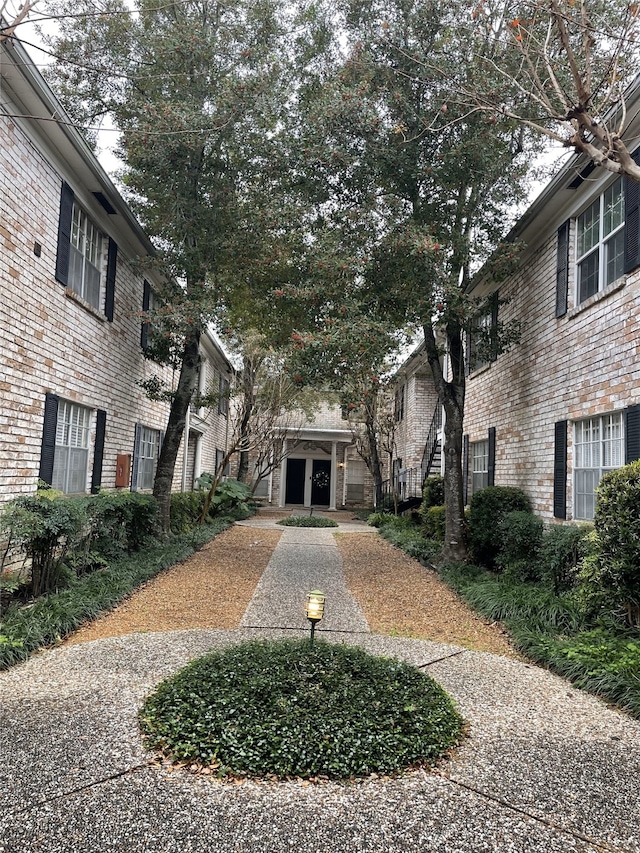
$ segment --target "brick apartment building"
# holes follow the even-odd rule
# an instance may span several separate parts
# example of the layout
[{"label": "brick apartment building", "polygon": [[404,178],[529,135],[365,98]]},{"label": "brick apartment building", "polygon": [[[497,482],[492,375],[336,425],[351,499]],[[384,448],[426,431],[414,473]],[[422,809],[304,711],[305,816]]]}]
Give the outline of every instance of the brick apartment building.
[{"label": "brick apartment building", "polygon": [[[34,491],[39,477],[66,493],[83,493],[115,488],[150,490],[169,405],[149,400],[138,383],[156,375],[170,386],[176,379],[170,370],[144,357],[146,330],[137,312],[149,307],[156,281],[152,268],[143,276],[136,262],[153,254],[153,246],[20,44],[7,40],[0,44],[1,103],[0,110],[0,271],[2,298],[0,314],[0,501]],[[217,411],[191,409],[173,488],[190,489],[201,470],[213,470],[227,443],[227,411],[223,403]],[[201,390],[226,388],[232,368],[213,338],[203,336]]]}]

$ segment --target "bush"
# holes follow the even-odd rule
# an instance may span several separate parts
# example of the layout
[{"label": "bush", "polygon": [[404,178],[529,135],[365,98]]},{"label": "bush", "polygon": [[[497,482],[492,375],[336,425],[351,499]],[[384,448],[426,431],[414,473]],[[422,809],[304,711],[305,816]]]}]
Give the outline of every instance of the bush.
[{"label": "bush", "polygon": [[640,626],[640,460],[603,475],[597,490],[597,499],[594,523],[599,542],[600,582],[607,591],[611,605],[623,608],[627,624]]},{"label": "bush", "polygon": [[415,765],[432,762],[460,741],[464,723],[444,690],[420,670],[394,659],[375,657],[358,648],[317,642],[312,647],[307,640],[253,641],[226,648],[196,660],[163,684],[146,700],[139,717],[148,746],[177,762],[193,762],[213,768],[219,776],[253,776],[350,778],[374,773],[394,773]]},{"label": "bush", "polygon": [[426,537],[444,543],[445,535],[446,507],[444,506],[431,506],[426,511],[421,513],[423,521],[423,526]]},{"label": "bush", "polygon": [[469,544],[473,560],[489,568],[494,568],[496,559],[501,547],[499,526],[503,516],[512,511],[519,511],[530,512],[530,502],[526,495],[519,488],[504,486],[489,486],[479,491],[472,496],[469,512]]},{"label": "bush", "polygon": [[445,504],[444,493],[444,478],[439,475],[433,475],[425,479],[423,486],[422,493],[423,498],[420,511],[424,521],[424,516],[429,508]]},{"label": "bush", "polygon": [[157,502],[153,496],[124,491],[112,493],[102,493],[87,500],[87,513],[92,529],[90,537],[90,549],[107,558],[112,558],[141,549],[149,540],[158,534]]},{"label": "bush", "polygon": [[31,594],[38,596],[55,589],[58,585],[62,566],[69,552],[80,543],[82,530],[87,526],[86,504],[85,499],[50,496],[42,492],[33,495],[20,497],[6,505],[0,512],[0,528],[13,547],[21,549],[31,561]]},{"label": "bush", "polygon": [[542,544],[544,528],[542,520],[530,512],[520,511],[513,511],[505,514],[500,521],[498,530],[499,534],[500,548],[496,561],[497,568],[523,580],[535,580],[540,578],[539,552]]},{"label": "bush", "polygon": [[279,525],[305,528],[335,528],[339,526],[335,520],[321,516],[291,516],[277,521]]},{"label": "bush", "polygon": [[366,522],[371,526],[378,528],[393,521],[397,517],[389,513],[380,511],[369,514]]},{"label": "bush", "polygon": [[171,497],[170,514],[171,532],[175,534],[179,534],[188,532],[198,526],[204,506],[206,495],[205,491],[193,491],[191,492],[182,492],[172,493]]},{"label": "bush", "polygon": [[587,525],[569,525],[553,524],[545,532],[540,550],[540,576],[544,583],[552,588],[556,594],[569,590],[575,586],[577,582],[578,563],[583,553],[582,543],[591,528]]}]

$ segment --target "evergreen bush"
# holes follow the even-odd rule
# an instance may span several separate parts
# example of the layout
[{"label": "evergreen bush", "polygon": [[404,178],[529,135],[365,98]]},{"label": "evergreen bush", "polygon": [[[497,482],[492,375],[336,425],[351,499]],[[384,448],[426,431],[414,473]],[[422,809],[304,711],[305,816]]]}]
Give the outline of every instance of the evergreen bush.
[{"label": "evergreen bush", "polygon": [[281,525],[304,528],[335,528],[339,526],[335,520],[321,516],[292,516],[281,519],[277,523]]},{"label": "evergreen bush", "polygon": [[440,475],[433,475],[425,479],[422,491],[422,497],[421,512],[425,512],[431,507],[444,505],[444,478]]},{"label": "evergreen bush", "polygon": [[586,535],[591,529],[589,525],[572,525],[553,524],[545,532],[540,550],[540,572],[542,581],[548,586],[552,588],[556,594],[572,589],[577,583],[578,564],[583,554],[583,543]]},{"label": "evergreen bush", "polygon": [[520,488],[506,486],[489,486],[473,494],[470,504],[468,520],[469,526],[469,543],[472,560],[488,568],[493,568],[501,546],[500,531],[499,525],[505,514],[514,511],[531,512],[529,499]]},{"label": "evergreen bush", "polygon": [[544,527],[542,519],[529,512],[523,511],[514,511],[505,513],[500,521],[498,530],[500,546],[496,561],[496,567],[514,577],[518,577],[524,580],[535,580],[540,578],[541,572],[539,554],[543,539]]},{"label": "evergreen bush", "polygon": [[421,513],[423,521],[423,528],[426,537],[440,542],[444,542],[445,536],[446,506],[433,505],[429,507],[426,511]]},{"label": "evergreen bush", "polygon": [[629,624],[640,626],[640,460],[604,474],[597,489],[597,498],[594,524],[599,543],[600,584],[606,589],[610,605],[623,609],[625,621]]}]

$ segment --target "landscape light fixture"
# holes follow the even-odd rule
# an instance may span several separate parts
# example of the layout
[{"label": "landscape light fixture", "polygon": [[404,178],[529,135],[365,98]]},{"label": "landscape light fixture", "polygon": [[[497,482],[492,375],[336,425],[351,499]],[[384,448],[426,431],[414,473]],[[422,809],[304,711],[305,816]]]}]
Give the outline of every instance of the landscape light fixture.
[{"label": "landscape light fixture", "polygon": [[310,644],[313,645],[315,629],[316,624],[323,618],[324,610],[325,596],[320,590],[314,590],[307,595],[306,616],[311,624]]}]

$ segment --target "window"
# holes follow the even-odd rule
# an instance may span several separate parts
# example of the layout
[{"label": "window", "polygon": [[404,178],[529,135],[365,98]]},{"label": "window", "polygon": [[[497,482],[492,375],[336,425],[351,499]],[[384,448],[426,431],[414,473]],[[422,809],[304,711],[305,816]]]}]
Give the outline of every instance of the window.
[{"label": "window", "polygon": [[58,407],[52,480],[51,484],[54,488],[69,494],[79,494],[86,492],[90,433],[91,413],[89,409],[64,401],[60,401]]},{"label": "window", "polygon": [[160,431],[143,426],[138,424],[135,451],[136,465],[136,490],[152,490],[160,447]]},{"label": "window", "polygon": [[394,412],[395,421],[398,422],[402,421],[404,417],[405,391],[405,385],[403,385],[395,391]]},{"label": "window", "polygon": [[218,405],[218,414],[222,414],[227,418],[229,406],[229,380],[225,379],[221,374],[219,380]]},{"label": "window", "polygon": [[498,296],[497,292],[490,297],[481,310],[472,320],[467,340],[468,346],[468,369],[470,373],[483,367],[495,360],[497,347],[497,322]]},{"label": "window", "polygon": [[576,422],[575,427],[574,472],[575,509],[574,514],[576,519],[593,519],[595,511],[595,491],[603,474],[622,465],[624,460],[623,437],[623,416],[621,412]]},{"label": "window", "polygon": [[351,459],[348,461],[347,474],[347,484],[346,501],[360,502],[364,501],[364,488],[366,468],[365,462],[360,459]]},{"label": "window", "polygon": [[100,292],[102,237],[100,233],[81,208],[74,204],[71,231],[71,238],[68,286],[93,307],[98,308],[100,303]]},{"label": "window", "polygon": [[471,444],[472,467],[472,495],[481,489],[486,487],[489,483],[488,467],[489,455],[489,440],[484,440]]},{"label": "window", "polygon": [[[215,471],[217,475],[222,464],[225,456],[225,452],[216,448],[215,467]],[[230,472],[230,463],[228,460],[224,470],[222,472],[222,476],[229,476]]]},{"label": "window", "polygon": [[576,250],[578,303],[582,302],[619,278],[624,272],[625,259],[624,254],[624,231],[625,215],[623,183],[620,177],[615,183],[577,218],[577,245]]}]

